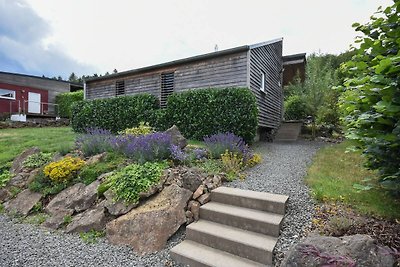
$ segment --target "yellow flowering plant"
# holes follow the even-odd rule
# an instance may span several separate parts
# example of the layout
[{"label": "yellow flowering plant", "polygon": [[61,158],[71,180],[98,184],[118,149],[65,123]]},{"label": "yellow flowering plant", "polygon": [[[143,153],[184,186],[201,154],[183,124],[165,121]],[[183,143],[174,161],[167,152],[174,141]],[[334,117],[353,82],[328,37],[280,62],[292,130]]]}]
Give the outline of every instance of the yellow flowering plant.
[{"label": "yellow flowering plant", "polygon": [[47,177],[54,182],[64,182],[72,179],[80,169],[84,166],[85,162],[81,159],[76,157],[72,157],[68,156],[58,161],[52,162],[45,166],[43,170],[45,176]]}]

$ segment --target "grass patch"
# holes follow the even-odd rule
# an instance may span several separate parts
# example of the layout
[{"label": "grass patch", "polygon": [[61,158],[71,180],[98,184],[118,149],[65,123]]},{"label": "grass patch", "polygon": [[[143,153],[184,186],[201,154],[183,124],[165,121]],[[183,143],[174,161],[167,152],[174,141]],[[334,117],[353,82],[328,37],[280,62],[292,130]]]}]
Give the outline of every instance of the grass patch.
[{"label": "grass patch", "polygon": [[[386,191],[382,190],[376,182],[378,178],[376,173],[363,167],[364,160],[359,152],[350,152],[346,153],[346,148],[352,144],[348,140],[340,144],[329,146],[321,149],[315,157],[313,162],[308,171],[306,182],[311,188],[313,196],[319,201],[325,202],[334,201],[339,201],[351,206],[358,211],[364,214],[392,219],[396,218],[400,218],[400,205],[399,201],[390,196]],[[354,187],[354,184],[364,184],[367,179],[371,183],[375,183],[376,187],[366,191],[361,191]]]},{"label": "grass patch", "polygon": [[202,141],[190,139],[188,140],[187,141],[189,146],[204,148],[205,146],[204,142]]},{"label": "grass patch", "polygon": [[[10,161],[11,161],[22,152],[27,149],[36,146],[40,148],[44,152],[55,152],[60,150],[64,151],[73,148],[76,135],[70,127],[47,127],[43,128],[31,128],[9,129],[2,129],[0,132],[0,168],[8,166]],[[10,149],[10,145],[12,145],[12,149]]]},{"label": "grass patch", "polygon": [[26,217],[21,221],[24,223],[26,223],[35,225],[39,225],[43,223],[48,217],[50,216],[45,213],[39,212],[41,213],[36,213],[32,215],[30,215]]},{"label": "grass patch", "polygon": [[99,231],[91,230],[88,232],[83,232],[79,234],[81,239],[83,240],[83,242],[91,244],[92,243],[97,243],[99,238],[101,238],[105,236],[105,232],[103,231]]}]

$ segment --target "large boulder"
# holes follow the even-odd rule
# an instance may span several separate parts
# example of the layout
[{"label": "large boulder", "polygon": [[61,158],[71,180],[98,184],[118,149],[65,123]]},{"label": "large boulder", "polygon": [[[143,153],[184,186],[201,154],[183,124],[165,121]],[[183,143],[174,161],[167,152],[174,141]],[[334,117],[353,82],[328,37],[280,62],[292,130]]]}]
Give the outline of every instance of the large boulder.
[{"label": "large boulder", "polygon": [[73,217],[71,223],[67,225],[66,230],[67,233],[74,232],[87,232],[93,230],[99,231],[104,230],[106,224],[109,220],[105,212],[104,201],[99,203],[96,207],[89,209]]},{"label": "large boulder", "polygon": [[36,147],[31,147],[33,148],[28,149],[23,152],[13,160],[12,166],[10,171],[12,175],[15,175],[21,172],[23,168],[23,162],[30,156],[34,154],[36,154],[40,152],[40,149]]},{"label": "large boulder", "polygon": [[312,267],[321,266],[325,264],[331,266],[394,266],[395,259],[383,248],[377,245],[376,241],[367,235],[353,235],[351,236],[336,237],[322,236],[310,236],[291,248],[287,253],[285,258],[281,264],[281,267]]},{"label": "large boulder", "polygon": [[186,139],[181,133],[176,125],[173,125],[173,126],[165,131],[165,133],[169,134],[171,136],[173,144],[180,147],[181,149],[185,148],[187,144],[187,140]]},{"label": "large boulder", "polygon": [[118,216],[123,215],[127,213],[134,208],[138,206],[138,203],[127,203],[124,201],[114,201],[115,196],[114,192],[110,189],[109,189],[104,193],[104,197],[106,198],[105,202],[105,206],[108,211],[111,215]]},{"label": "large boulder", "polygon": [[26,216],[33,207],[41,200],[42,196],[42,194],[35,192],[31,191],[27,189],[18,194],[15,198],[5,203],[4,202],[4,207],[8,212],[15,213],[17,214]]},{"label": "large boulder", "polygon": [[78,183],[62,191],[53,198],[46,207],[45,210],[51,214],[55,214],[59,212],[59,211],[74,210],[77,212],[81,212],[87,209],[93,205],[97,198],[97,188],[100,184],[100,181],[96,181],[87,186],[82,183]]},{"label": "large boulder", "polygon": [[167,187],[155,197],[148,200],[143,204],[124,215],[110,222],[106,226],[106,236],[111,243],[121,245],[129,245],[138,253],[143,255],[149,253],[161,250],[165,246],[168,239],[178,230],[180,226],[186,222],[185,209],[188,201],[192,195],[192,192],[188,190],[175,185],[172,185]]},{"label": "large boulder", "polygon": [[72,209],[68,209],[66,210],[58,210],[58,212],[47,218],[46,221],[41,224],[41,226],[52,229],[57,229],[64,225],[65,223],[65,218],[68,216],[72,216],[72,215],[74,211]]}]

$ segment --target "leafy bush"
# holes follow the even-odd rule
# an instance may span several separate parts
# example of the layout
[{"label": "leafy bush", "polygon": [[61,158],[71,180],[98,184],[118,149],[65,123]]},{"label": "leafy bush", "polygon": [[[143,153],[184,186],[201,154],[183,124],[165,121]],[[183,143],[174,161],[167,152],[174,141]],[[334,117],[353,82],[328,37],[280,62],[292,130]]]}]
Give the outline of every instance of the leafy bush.
[{"label": "leafy bush", "polygon": [[57,95],[55,100],[58,105],[58,110],[60,118],[61,117],[70,118],[71,116],[71,108],[73,103],[78,101],[82,101],[84,99],[83,90],[79,91],[62,93]]},{"label": "leafy bush", "polygon": [[85,134],[83,134],[78,137],[76,142],[78,147],[83,153],[86,157],[102,153],[103,152],[110,151],[112,150],[112,146],[110,142],[113,137],[114,137],[110,131],[97,128],[88,128]]},{"label": "leafy bush", "polygon": [[227,150],[226,152],[221,155],[221,159],[223,166],[224,171],[228,174],[227,175],[228,179],[231,180],[235,179],[239,174],[242,169],[243,169],[244,165],[242,156],[241,156],[237,153],[230,152]]},{"label": "leafy bush", "polygon": [[79,170],[84,166],[85,162],[82,160],[78,158],[68,157],[66,157],[56,162],[52,162],[45,166],[43,171],[44,175],[54,182],[64,182],[72,180]]},{"label": "leafy bush", "polygon": [[138,127],[129,128],[119,132],[119,134],[123,134],[136,136],[149,134],[154,132],[153,128],[148,124],[150,123],[140,122]]},{"label": "leafy bush", "polygon": [[96,243],[98,242],[98,238],[104,237],[105,235],[105,231],[98,231],[91,229],[93,230],[91,230],[87,232],[83,232],[79,234],[82,241],[89,244]]},{"label": "leafy bush", "polygon": [[249,148],[245,142],[242,138],[232,133],[219,133],[210,136],[204,137],[204,142],[206,147],[210,153],[212,158],[216,158],[217,159],[222,157],[220,156],[226,152],[226,151],[236,153],[242,157],[245,162],[253,156]]},{"label": "leafy bush", "polygon": [[342,67],[348,78],[344,84],[345,88],[341,98],[341,109],[344,115],[343,119],[346,125],[347,138],[357,140],[368,161],[367,167],[379,170],[382,186],[400,196],[400,92],[399,88],[400,64],[399,50],[400,28],[398,24],[400,19],[399,14],[400,5],[397,0],[393,5],[384,9],[379,8],[377,13],[371,17],[371,21],[364,25],[357,23],[353,25],[357,31],[363,34],[354,41],[359,44],[360,48],[356,50],[357,54]]},{"label": "leafy bush", "polygon": [[191,165],[194,161],[199,160],[201,160],[207,158],[208,154],[207,150],[206,150],[202,148],[197,148],[197,147],[192,149],[187,147],[185,148],[187,149],[183,150],[178,146],[172,144],[170,147],[171,155],[172,160],[178,163],[187,165]]},{"label": "leafy bush", "polygon": [[255,96],[246,88],[227,88],[223,89],[210,89],[192,90],[171,95],[168,99],[168,104],[166,110],[166,119],[170,126],[175,123],[186,138],[200,140],[205,136],[214,134],[220,132],[232,132],[241,137],[248,142],[252,142],[256,134],[257,124],[257,106]]},{"label": "leafy bush", "polygon": [[52,157],[52,154],[50,153],[46,153],[40,152],[29,156],[23,163],[23,165],[25,168],[29,168],[33,169],[41,167],[51,161]]},{"label": "leafy bush", "polygon": [[66,188],[70,185],[71,185],[72,181],[56,182],[54,182],[44,175],[43,172],[39,172],[35,177],[33,181],[28,186],[30,190],[41,193],[44,197],[57,194]]},{"label": "leafy bush", "polygon": [[157,97],[149,94],[138,94],[136,95],[112,98],[80,101],[73,104],[72,109],[72,127],[75,132],[85,132],[87,128],[97,128],[106,129],[114,133],[129,128],[138,126],[139,122],[144,121],[148,121],[147,118],[154,118],[154,111],[157,110],[159,105]]},{"label": "leafy bush", "polygon": [[1,174],[0,175],[0,188],[5,187],[10,179],[11,179],[11,175],[10,171],[6,170],[3,170]]},{"label": "leafy bush", "polygon": [[304,98],[298,95],[291,95],[286,99],[284,103],[285,117],[286,120],[301,120],[306,118],[307,116],[307,110],[308,108]]},{"label": "leafy bush", "polygon": [[108,177],[106,182],[111,189],[115,194],[115,201],[123,200],[128,203],[137,203],[139,200],[139,192],[145,192],[153,185],[159,182],[159,180],[165,168],[167,168],[168,164],[164,162],[156,163],[147,162],[141,165],[139,164],[133,164],[126,167],[112,175]]},{"label": "leafy bush", "polygon": [[262,161],[262,158],[260,154],[256,153],[254,153],[252,157],[248,160],[247,159],[246,166],[247,167],[252,167],[258,164]]}]

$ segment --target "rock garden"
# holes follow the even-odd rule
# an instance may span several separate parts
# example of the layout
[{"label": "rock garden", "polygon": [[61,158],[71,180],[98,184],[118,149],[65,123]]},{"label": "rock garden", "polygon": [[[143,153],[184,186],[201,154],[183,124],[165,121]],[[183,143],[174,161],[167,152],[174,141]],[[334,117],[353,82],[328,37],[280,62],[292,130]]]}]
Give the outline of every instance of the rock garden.
[{"label": "rock garden", "polygon": [[60,230],[69,233],[90,233],[100,236],[105,236],[111,244],[128,245],[138,254],[142,255],[163,249],[168,239],[184,224],[188,224],[198,219],[200,206],[210,201],[210,191],[226,181],[238,178],[243,170],[260,162],[260,156],[253,153],[241,138],[230,133],[222,133],[205,137],[203,145],[187,145],[187,141],[175,125],[164,132],[156,132],[148,124],[142,123],[137,127],[114,134],[106,130],[94,128],[77,137],[75,149],[64,155],[41,152],[38,148],[32,148],[25,151],[14,160],[8,177],[3,173],[0,195],[3,210],[11,216],[34,220],[43,227]]}]

